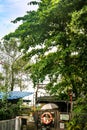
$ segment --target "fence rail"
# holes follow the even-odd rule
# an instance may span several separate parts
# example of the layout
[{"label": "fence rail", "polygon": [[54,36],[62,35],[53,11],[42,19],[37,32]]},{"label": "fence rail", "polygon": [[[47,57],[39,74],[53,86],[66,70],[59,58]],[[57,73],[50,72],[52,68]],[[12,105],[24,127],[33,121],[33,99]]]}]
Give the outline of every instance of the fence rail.
[{"label": "fence rail", "polygon": [[0,130],[15,130],[15,121],[17,120],[14,119],[10,119],[12,120],[8,120],[0,121]]},{"label": "fence rail", "polygon": [[20,119],[18,118],[14,118],[16,119],[6,120],[0,121],[0,130],[20,130],[21,125],[20,124]]}]

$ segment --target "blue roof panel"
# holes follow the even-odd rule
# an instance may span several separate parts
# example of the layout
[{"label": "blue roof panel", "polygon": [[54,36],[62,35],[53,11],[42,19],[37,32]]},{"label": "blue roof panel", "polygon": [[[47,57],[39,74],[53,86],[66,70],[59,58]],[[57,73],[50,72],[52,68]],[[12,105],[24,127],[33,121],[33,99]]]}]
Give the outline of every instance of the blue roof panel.
[{"label": "blue roof panel", "polygon": [[[10,100],[22,98],[26,96],[29,96],[33,94],[33,92],[28,92],[16,91],[10,91],[12,92],[8,92],[7,95],[8,98],[6,99]],[[0,99],[2,99],[6,94],[7,93],[0,92]]]}]

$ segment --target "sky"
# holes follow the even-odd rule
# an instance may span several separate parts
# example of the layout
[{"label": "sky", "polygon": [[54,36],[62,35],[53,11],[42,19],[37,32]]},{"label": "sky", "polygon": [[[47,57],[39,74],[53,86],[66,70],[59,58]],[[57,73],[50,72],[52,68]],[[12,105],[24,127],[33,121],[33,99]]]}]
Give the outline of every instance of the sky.
[{"label": "sky", "polygon": [[9,34],[9,33],[14,31],[19,25],[21,23],[13,24],[11,21],[15,20],[15,18],[20,17],[25,15],[27,11],[35,9],[35,6],[31,5],[28,5],[28,3],[32,0],[0,0],[0,39],[7,34]]}]

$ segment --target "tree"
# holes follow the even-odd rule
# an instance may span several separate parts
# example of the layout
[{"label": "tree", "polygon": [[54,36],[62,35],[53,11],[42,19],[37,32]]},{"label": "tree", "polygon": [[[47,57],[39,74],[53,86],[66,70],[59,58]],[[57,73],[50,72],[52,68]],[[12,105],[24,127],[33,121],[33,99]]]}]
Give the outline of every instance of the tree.
[{"label": "tree", "polygon": [[[87,28],[86,24],[87,22],[86,16],[87,14],[87,1],[85,0],[77,0],[79,1],[74,0],[70,1],[70,0],[42,0],[39,4],[38,3],[39,7],[37,11],[32,11],[27,13],[24,17],[18,18],[13,22],[16,22],[22,20],[23,22],[14,33],[12,33],[4,37],[5,39],[9,39],[9,37],[16,37],[21,39],[21,42],[20,49],[23,49],[24,55],[23,57],[25,61],[27,61],[26,69],[31,73],[31,77],[35,86],[38,82],[41,82],[45,80],[47,75],[49,77],[50,81],[47,85],[46,87],[52,95],[59,95],[61,98],[61,93],[64,94],[68,95],[67,91],[70,87],[75,95],[77,102],[79,98],[80,97],[84,97],[84,100],[86,99],[87,81],[86,82],[87,76],[87,69],[86,71],[87,65],[87,34],[86,36]],[[82,107],[80,112],[87,112],[86,108],[86,104],[85,106],[83,100],[82,103]],[[29,61],[30,60],[31,62],[31,60],[34,56],[35,61],[31,65]],[[81,127],[77,129],[85,129],[86,127],[86,122],[83,128],[81,123]],[[81,120],[77,117],[74,121],[79,121]],[[53,51],[54,47],[56,49]],[[75,106],[79,109],[77,105]],[[76,103],[79,104],[79,102]],[[75,128],[75,123],[74,126]]]},{"label": "tree", "polygon": [[[3,81],[4,85],[5,91],[9,91],[9,90],[13,91],[14,88],[16,83],[16,78],[19,78],[15,75],[17,75],[19,70],[20,70],[20,64],[16,64],[18,63],[17,60],[21,57],[22,53],[20,52],[19,52],[18,48],[18,44],[19,44],[17,40],[15,39],[11,39],[8,41],[4,40],[1,45],[2,57],[1,55],[2,59],[2,65],[3,69],[2,69],[4,77],[4,83]],[[22,61],[21,64],[22,66]]]}]

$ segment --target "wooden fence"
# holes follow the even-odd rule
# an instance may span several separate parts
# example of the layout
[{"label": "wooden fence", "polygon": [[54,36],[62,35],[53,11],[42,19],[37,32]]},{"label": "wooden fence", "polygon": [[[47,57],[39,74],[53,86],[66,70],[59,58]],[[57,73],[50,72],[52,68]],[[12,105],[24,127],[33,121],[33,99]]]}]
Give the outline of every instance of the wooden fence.
[{"label": "wooden fence", "polygon": [[19,118],[15,118],[15,119],[8,120],[0,121],[0,130],[20,130],[21,129],[21,125],[20,120]]}]

